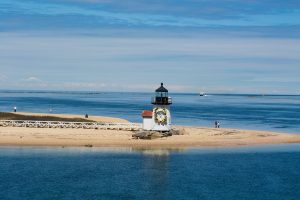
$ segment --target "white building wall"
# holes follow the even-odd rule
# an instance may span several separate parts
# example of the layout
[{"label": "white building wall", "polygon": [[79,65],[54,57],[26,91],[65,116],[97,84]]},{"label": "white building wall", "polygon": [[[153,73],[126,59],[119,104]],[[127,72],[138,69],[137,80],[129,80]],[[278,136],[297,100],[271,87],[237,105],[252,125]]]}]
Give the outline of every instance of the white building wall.
[{"label": "white building wall", "polygon": [[[157,131],[170,131],[171,129],[171,114],[169,109],[169,105],[154,105],[153,111],[153,115],[152,122],[153,123],[152,130]],[[160,125],[155,123],[154,114],[155,116],[154,110],[157,108],[163,108],[167,109],[167,123],[164,125]]]},{"label": "white building wall", "polygon": [[152,118],[143,118],[143,129],[146,130],[152,130],[153,126],[153,122]]}]

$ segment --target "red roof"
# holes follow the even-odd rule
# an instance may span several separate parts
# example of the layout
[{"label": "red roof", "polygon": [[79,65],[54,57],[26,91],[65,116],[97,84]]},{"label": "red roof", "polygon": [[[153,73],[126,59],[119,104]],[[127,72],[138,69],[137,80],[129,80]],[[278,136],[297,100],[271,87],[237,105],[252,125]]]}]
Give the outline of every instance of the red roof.
[{"label": "red roof", "polygon": [[152,118],[152,116],[153,112],[149,110],[144,110],[142,114],[142,117],[145,118]]}]

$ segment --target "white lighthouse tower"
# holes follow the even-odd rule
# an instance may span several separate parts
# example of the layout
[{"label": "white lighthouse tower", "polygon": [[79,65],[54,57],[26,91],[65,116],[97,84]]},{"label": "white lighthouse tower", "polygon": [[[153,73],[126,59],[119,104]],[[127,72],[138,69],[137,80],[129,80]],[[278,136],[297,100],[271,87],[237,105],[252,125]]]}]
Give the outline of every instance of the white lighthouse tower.
[{"label": "white lighthouse tower", "polygon": [[171,129],[171,117],[170,110],[169,108],[172,103],[172,98],[168,96],[168,91],[163,85],[161,82],[161,86],[155,91],[155,95],[152,99],[153,108],[152,117],[152,123],[153,125],[152,130],[157,131],[170,131]]}]

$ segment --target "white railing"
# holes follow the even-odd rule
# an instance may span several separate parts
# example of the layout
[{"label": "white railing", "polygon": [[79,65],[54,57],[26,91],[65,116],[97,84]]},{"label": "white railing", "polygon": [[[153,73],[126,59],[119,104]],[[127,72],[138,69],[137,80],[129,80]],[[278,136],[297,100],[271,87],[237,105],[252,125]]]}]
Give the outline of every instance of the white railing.
[{"label": "white railing", "polygon": [[142,129],[142,125],[138,123],[110,123],[90,122],[71,122],[51,121],[40,121],[20,120],[0,120],[0,126],[5,127],[19,127],[40,128],[76,128],[89,129],[120,130],[138,130]]}]

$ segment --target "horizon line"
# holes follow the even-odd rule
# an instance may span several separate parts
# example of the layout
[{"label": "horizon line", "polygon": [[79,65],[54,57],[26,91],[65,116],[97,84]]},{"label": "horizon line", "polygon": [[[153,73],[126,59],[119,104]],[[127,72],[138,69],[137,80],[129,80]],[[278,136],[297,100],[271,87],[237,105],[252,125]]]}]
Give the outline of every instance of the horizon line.
[{"label": "horizon line", "polygon": [[[64,92],[71,93],[155,93],[155,89],[153,89],[153,92],[147,91],[143,92],[139,91],[112,91],[84,90],[48,90],[30,89],[0,89],[1,94],[2,93],[6,92],[11,93],[66,93]],[[264,93],[238,93],[240,92],[234,93],[235,92],[228,93],[220,92],[206,93],[205,91],[205,95],[242,95],[261,96],[300,96],[300,92],[299,94],[294,93],[290,93],[283,94],[285,93],[280,94]],[[169,90],[169,94],[200,94],[200,92],[170,92]]]}]

